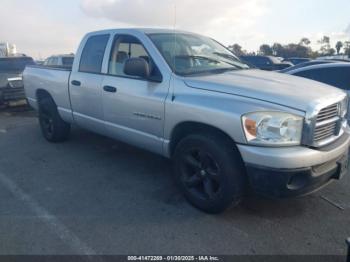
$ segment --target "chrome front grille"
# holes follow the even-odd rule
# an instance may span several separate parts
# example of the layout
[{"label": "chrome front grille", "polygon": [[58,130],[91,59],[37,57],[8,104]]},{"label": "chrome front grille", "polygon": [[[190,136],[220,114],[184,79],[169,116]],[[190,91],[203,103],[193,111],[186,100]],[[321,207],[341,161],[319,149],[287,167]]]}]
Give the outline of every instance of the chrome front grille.
[{"label": "chrome front grille", "polygon": [[340,114],[340,105],[341,104],[337,103],[322,109],[318,114],[316,120],[314,132],[314,142],[318,143],[322,141],[333,137],[338,135],[340,130],[340,124],[341,119]]},{"label": "chrome front grille", "polygon": [[320,127],[316,129],[314,135],[314,139],[316,142],[321,140],[326,139],[335,135],[335,131],[337,127],[337,123],[330,123],[330,124]]},{"label": "chrome front grille", "polygon": [[339,116],[339,104],[335,104],[328,107],[322,109],[319,113],[317,117],[317,122],[321,122],[335,117]]},{"label": "chrome front grille", "polygon": [[331,143],[341,137],[344,133],[347,128],[347,121],[346,116],[348,105],[348,100],[346,96],[334,96],[327,99],[329,103],[320,103],[310,106],[307,111],[305,117],[302,140],[302,144],[308,146],[317,148],[325,146]]}]

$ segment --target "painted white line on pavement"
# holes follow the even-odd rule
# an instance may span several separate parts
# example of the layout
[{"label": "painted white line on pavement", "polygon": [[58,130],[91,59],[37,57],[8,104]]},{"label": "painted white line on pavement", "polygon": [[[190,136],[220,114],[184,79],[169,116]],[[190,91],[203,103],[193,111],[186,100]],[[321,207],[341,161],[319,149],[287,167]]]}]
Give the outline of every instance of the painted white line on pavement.
[{"label": "painted white line on pavement", "polygon": [[68,244],[72,248],[74,252],[77,252],[77,255],[96,255],[96,252],[90,248],[85,244],[73,233],[62,223],[59,221],[57,217],[51,214],[41,206],[20,188],[10,179],[5,175],[0,172],[0,183],[8,190],[18,199],[22,201],[29,206],[31,210],[35,213],[35,215],[50,227],[64,243]]},{"label": "painted white line on pavement", "polygon": [[7,130],[5,129],[0,129],[0,133],[7,133]]}]

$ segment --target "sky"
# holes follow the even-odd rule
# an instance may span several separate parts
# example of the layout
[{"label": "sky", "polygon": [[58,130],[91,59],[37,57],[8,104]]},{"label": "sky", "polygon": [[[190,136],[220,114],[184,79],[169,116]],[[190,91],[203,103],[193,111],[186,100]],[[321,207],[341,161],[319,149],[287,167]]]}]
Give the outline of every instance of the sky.
[{"label": "sky", "polygon": [[201,0],[58,0],[1,0],[0,11],[0,42],[9,42],[17,45],[17,51],[32,56],[37,59],[56,54],[75,52],[82,37],[88,32],[103,29],[133,27],[143,27],[174,28],[203,34],[212,37],[226,45],[238,43],[247,51],[256,51],[262,43],[272,44],[276,42],[286,44],[299,41],[302,37],[308,37],[312,42],[312,48],[319,49],[317,42],[324,35],[330,36],[334,46],[337,40],[343,41],[350,40],[350,0]]}]

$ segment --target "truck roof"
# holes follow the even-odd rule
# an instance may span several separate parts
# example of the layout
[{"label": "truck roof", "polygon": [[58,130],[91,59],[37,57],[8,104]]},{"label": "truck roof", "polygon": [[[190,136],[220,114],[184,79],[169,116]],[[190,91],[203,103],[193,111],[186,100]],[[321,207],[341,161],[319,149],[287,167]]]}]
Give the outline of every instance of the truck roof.
[{"label": "truck roof", "polygon": [[88,33],[88,35],[108,33],[120,33],[135,32],[147,34],[169,33],[176,33],[195,34],[187,31],[161,28],[120,28],[118,29],[113,29],[101,30]]}]

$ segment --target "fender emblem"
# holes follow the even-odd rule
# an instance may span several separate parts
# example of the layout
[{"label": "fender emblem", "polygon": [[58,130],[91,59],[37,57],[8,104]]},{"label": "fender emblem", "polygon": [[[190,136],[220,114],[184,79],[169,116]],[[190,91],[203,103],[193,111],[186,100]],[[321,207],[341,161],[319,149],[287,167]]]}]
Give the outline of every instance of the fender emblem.
[{"label": "fender emblem", "polygon": [[161,120],[161,117],[153,115],[143,113],[139,112],[134,112],[133,114],[136,116],[144,118],[157,120]]}]

